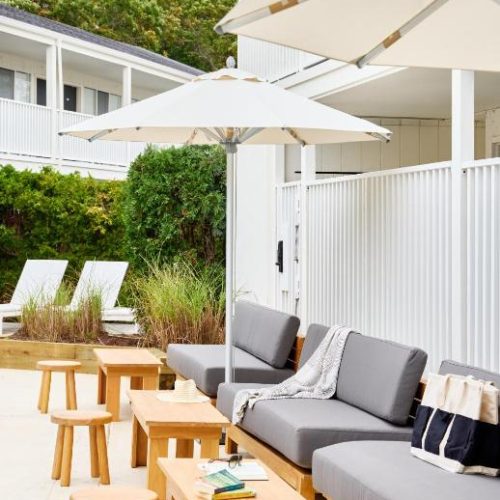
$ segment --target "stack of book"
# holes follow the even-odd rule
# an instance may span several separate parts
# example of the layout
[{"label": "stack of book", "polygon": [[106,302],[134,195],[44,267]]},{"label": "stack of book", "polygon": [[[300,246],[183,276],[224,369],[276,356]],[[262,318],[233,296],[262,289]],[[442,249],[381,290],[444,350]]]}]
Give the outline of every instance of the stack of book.
[{"label": "stack of book", "polygon": [[226,469],[205,475],[196,482],[195,487],[199,497],[208,500],[217,500],[240,499],[255,497],[257,492],[253,489],[245,486],[245,483],[237,478]]}]

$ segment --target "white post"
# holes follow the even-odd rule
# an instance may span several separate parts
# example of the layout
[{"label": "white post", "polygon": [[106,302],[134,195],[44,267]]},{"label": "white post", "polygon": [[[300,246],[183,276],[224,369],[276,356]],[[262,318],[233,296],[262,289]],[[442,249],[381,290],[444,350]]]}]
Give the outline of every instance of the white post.
[{"label": "white post", "polygon": [[308,300],[307,247],[307,196],[308,188],[307,183],[315,179],[316,165],[316,146],[303,146],[301,149],[301,175],[300,180],[301,184],[300,193],[300,222],[299,245],[299,314],[302,334],[305,335],[310,321],[307,304]]},{"label": "white post", "polygon": [[[64,80],[63,76],[62,53],[62,43],[60,39],[59,39],[56,46],[57,50],[57,97],[57,105],[58,109],[56,112],[58,117],[57,124],[57,128],[59,132],[63,127],[64,96]],[[63,138],[57,135],[57,162],[60,168],[62,163],[63,151]]]},{"label": "white post", "polygon": [[132,72],[130,66],[125,66],[122,70],[122,96],[121,103],[122,107],[131,104],[132,100]]},{"label": "white post", "polygon": [[233,244],[234,232],[234,176],[236,156],[236,145],[231,145],[226,145],[227,156],[226,179],[226,277],[226,283],[225,330],[225,382],[230,384],[233,380],[233,349],[232,330],[233,308],[234,262]]},{"label": "white post", "polygon": [[474,159],[474,71],[452,70],[452,138],[451,203],[451,309],[452,356],[455,360],[465,362],[467,341],[466,336],[466,259],[465,251],[466,245],[464,224],[465,218],[463,184],[463,163]]},{"label": "white post", "polygon": [[57,135],[57,114],[56,110],[57,102],[57,50],[56,45],[51,45],[46,48],[45,57],[46,61],[46,106],[51,110],[50,117],[50,128],[51,136],[50,149],[52,162],[54,161],[56,156],[58,136]]}]

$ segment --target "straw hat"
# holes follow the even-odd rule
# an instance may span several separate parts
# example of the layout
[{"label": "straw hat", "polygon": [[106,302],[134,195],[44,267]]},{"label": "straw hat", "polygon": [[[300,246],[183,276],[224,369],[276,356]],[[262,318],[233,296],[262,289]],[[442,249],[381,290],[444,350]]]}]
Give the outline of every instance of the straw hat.
[{"label": "straw hat", "polygon": [[166,391],[161,393],[157,396],[160,401],[182,403],[200,403],[209,401],[209,397],[199,393],[196,387],[194,380],[190,379],[185,381],[179,380],[175,381],[174,391]]}]

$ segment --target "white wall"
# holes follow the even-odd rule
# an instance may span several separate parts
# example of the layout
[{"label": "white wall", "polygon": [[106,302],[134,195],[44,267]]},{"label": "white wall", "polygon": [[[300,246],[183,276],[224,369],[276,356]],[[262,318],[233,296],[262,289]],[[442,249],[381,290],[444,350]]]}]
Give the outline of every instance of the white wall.
[{"label": "white wall", "polygon": [[240,297],[270,306],[274,306],[275,267],[274,263],[275,247],[275,184],[283,180],[277,178],[276,170],[277,157],[284,148],[269,146],[241,146],[238,151],[237,168],[236,269],[236,287]]},{"label": "white wall", "polygon": [[[120,95],[122,94],[122,85],[121,81],[115,81],[78,71],[73,68],[70,68],[64,64],[64,52],[63,55],[63,77],[64,83],[81,88],[86,87]],[[0,67],[13,70],[25,72],[31,74],[31,102],[36,104],[36,78],[46,78],[45,65],[45,61],[39,61],[17,56],[14,54],[4,52],[0,52]],[[133,85],[132,92],[132,98],[141,100],[151,96],[153,92]],[[103,70],[103,74],[105,74],[107,63],[102,62]],[[80,104],[81,89],[78,98],[78,105]],[[81,111],[78,106],[78,111]]]},{"label": "white wall", "polygon": [[[389,129],[393,132],[391,141],[385,144],[378,141],[318,146],[317,151],[317,171],[364,172],[389,169],[451,160],[451,125],[450,120],[435,120],[393,119],[385,118],[370,120]],[[300,176],[294,172],[300,170],[300,155],[299,146],[288,146],[286,150],[286,181],[298,180]],[[479,120],[476,124],[476,134],[475,155],[476,159],[485,158],[485,123]],[[498,126],[497,136],[500,136],[500,113],[497,118]],[[330,176],[320,174],[319,179],[327,178]]]}]

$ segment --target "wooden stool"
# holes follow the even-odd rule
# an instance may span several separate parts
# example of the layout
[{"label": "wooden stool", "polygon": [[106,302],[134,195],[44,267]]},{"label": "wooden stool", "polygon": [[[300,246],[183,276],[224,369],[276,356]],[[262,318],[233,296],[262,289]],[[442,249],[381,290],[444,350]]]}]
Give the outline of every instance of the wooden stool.
[{"label": "wooden stool", "polygon": [[37,369],[43,371],[42,380],[38,404],[38,408],[41,413],[47,413],[48,409],[51,380],[51,372],[64,372],[66,379],[66,408],[73,410],[77,408],[77,404],[75,382],[75,371],[81,368],[81,363],[76,361],[50,360],[40,361],[37,364]]},{"label": "wooden stool", "polygon": [[132,487],[117,487],[112,486],[108,487],[98,487],[82,490],[75,492],[70,496],[70,500],[158,500],[158,495],[153,491],[145,489]]},{"label": "wooden stool", "polygon": [[109,484],[110,482],[105,431],[104,425],[112,421],[112,414],[104,411],[67,410],[53,413],[51,416],[51,421],[59,425],[51,479],[60,479],[60,486],[69,486],[71,474],[73,439],[73,428],[76,426],[89,426],[90,442],[91,477],[100,477],[100,484]]}]

